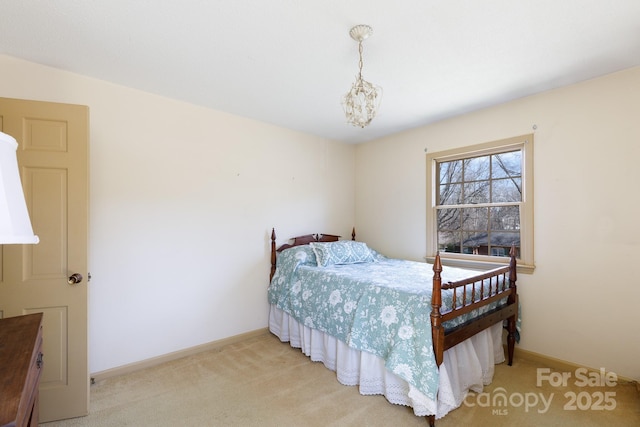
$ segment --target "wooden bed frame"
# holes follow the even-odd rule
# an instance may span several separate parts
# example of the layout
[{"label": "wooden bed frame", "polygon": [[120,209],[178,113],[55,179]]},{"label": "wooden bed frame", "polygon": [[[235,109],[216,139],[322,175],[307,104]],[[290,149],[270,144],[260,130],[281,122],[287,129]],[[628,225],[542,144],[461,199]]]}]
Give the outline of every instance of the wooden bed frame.
[{"label": "wooden bed frame", "polygon": [[[518,312],[518,305],[516,264],[516,249],[512,245],[509,265],[493,269],[463,280],[443,283],[441,277],[442,267],[440,255],[436,254],[433,269],[434,273],[431,306],[431,323],[433,347],[436,361],[439,367],[442,363],[445,351],[499,322],[507,321],[507,339],[508,365],[512,366],[515,345],[516,323]],[[295,237],[291,244],[284,244],[277,248],[275,230],[271,231],[271,265],[270,282],[275,272],[277,253],[285,249],[314,242],[326,242],[337,241],[341,236],[325,234],[312,234]],[[507,304],[495,308],[452,329],[445,331],[442,323],[506,297]],[[452,289],[463,288],[462,301],[456,300],[454,291],[454,308],[442,313],[442,290]],[[431,427],[435,426],[435,415],[426,416]],[[479,285],[482,289],[476,296],[475,289]],[[471,293],[471,298],[467,299],[467,288]],[[355,227],[352,232],[352,240],[355,240]],[[489,284],[481,284],[487,280]],[[485,290],[489,287],[487,296]]]}]

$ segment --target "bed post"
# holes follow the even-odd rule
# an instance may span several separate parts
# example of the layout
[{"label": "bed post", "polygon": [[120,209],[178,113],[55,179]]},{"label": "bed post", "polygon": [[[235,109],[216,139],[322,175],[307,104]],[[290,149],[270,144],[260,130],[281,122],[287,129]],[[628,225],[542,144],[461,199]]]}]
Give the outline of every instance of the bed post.
[{"label": "bed post", "polygon": [[442,265],[439,253],[437,253],[434,261],[433,272],[434,270],[432,296],[431,302],[432,310],[430,315],[431,319],[433,347],[437,365],[440,366],[443,360],[444,346],[444,327],[443,329],[440,309],[442,304],[441,287],[441,279]]},{"label": "bed post", "polygon": [[355,238],[356,236],[355,227],[353,227],[352,232],[352,239],[350,240],[354,241],[356,240]]},{"label": "bed post", "polygon": [[[432,309],[430,316],[431,317],[432,335],[432,344],[437,365],[440,366],[443,361],[444,345],[444,329],[443,329],[440,309],[442,304],[441,287],[441,278],[442,266],[440,257],[438,252],[435,258],[433,268],[434,273],[433,280],[432,297],[431,301]],[[425,416],[431,427],[435,427],[435,414]]]},{"label": "bed post", "polygon": [[510,252],[510,262],[509,285],[512,290],[508,297],[508,304],[516,304],[516,314],[507,319],[507,332],[508,330],[507,338],[508,360],[508,365],[511,367],[513,360],[515,345],[516,324],[518,308],[518,304],[517,287],[516,283],[517,279],[517,269],[516,250],[515,245],[512,245]]},{"label": "bed post", "polygon": [[271,266],[269,283],[270,283],[272,279],[276,269],[276,239],[275,230],[276,229],[272,228],[271,239]]}]

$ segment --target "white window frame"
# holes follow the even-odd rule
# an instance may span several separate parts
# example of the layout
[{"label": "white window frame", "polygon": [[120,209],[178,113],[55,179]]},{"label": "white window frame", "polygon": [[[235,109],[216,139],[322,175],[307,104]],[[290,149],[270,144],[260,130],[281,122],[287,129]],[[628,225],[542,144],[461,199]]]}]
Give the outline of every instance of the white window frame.
[{"label": "white window frame", "polygon": [[[526,273],[532,273],[535,267],[534,261],[533,182],[533,134],[529,134],[511,138],[433,153],[427,153],[426,157],[427,165],[427,236],[427,261],[432,262],[438,250],[437,243],[437,214],[436,204],[437,200],[436,181],[438,163],[443,162],[499,153],[518,149],[522,150],[522,200],[520,204],[520,256],[518,260],[518,271]],[[486,269],[508,264],[509,258],[503,257],[444,252],[440,254],[442,264],[468,268]]]}]

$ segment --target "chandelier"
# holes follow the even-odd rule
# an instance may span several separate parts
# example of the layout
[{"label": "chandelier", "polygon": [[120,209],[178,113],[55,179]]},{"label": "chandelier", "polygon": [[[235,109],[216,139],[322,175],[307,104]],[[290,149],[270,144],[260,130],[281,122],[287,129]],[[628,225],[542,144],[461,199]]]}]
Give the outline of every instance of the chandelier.
[{"label": "chandelier", "polygon": [[373,31],[371,27],[367,25],[358,25],[351,28],[349,33],[352,39],[358,42],[359,54],[359,73],[349,92],[344,95],[342,102],[346,117],[347,122],[355,126],[363,128],[369,124],[376,115],[379,107],[382,95],[382,88],[367,81],[362,78],[363,59],[362,58],[363,47],[362,42],[371,35]]}]

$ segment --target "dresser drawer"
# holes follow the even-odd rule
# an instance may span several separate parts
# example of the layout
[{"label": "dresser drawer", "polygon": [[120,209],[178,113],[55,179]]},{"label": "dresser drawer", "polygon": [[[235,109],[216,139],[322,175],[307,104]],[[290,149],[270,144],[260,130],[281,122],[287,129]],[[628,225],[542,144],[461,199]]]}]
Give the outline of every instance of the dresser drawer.
[{"label": "dresser drawer", "polygon": [[0,426],[38,426],[38,415],[39,385],[42,369],[42,312],[23,316],[12,317],[0,320]]},{"label": "dresser drawer", "polygon": [[30,419],[35,415],[36,423],[30,422],[25,415],[24,425],[29,426],[37,426],[37,413],[33,415],[33,411],[38,409],[38,392],[42,369],[43,362],[42,345],[42,326],[40,326],[36,341],[31,357],[30,366],[22,395],[21,402],[25,402],[24,412],[22,406],[19,411],[28,414]]}]

